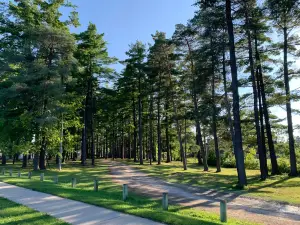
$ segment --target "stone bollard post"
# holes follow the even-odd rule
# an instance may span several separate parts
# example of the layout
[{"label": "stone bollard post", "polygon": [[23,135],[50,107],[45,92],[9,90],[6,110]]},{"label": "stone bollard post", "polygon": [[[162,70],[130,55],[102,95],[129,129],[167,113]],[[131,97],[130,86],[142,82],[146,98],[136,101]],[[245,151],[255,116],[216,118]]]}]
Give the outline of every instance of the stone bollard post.
[{"label": "stone bollard post", "polygon": [[5,175],[5,168],[3,168],[2,171],[2,175]]},{"label": "stone bollard post", "polygon": [[226,200],[221,200],[220,203],[220,220],[221,222],[225,222],[226,224],[227,220],[227,204]]},{"label": "stone bollard post", "polygon": [[10,176],[11,178],[12,176],[12,170],[11,168],[9,172]]},{"label": "stone bollard post", "polygon": [[164,194],[163,192],[162,204],[163,210],[168,210],[168,194],[166,191]]},{"label": "stone bollard post", "polygon": [[41,173],[40,176],[40,181],[44,181],[44,173]]},{"label": "stone bollard post", "polygon": [[22,177],[21,176],[21,172],[19,170],[18,174],[18,178]]},{"label": "stone bollard post", "polygon": [[56,184],[58,184],[58,175],[55,175],[53,178],[53,182]]},{"label": "stone bollard post", "polygon": [[28,179],[31,179],[32,176],[32,172],[30,170],[28,173]]},{"label": "stone bollard post", "polygon": [[94,180],[94,191],[97,192],[98,192],[98,188],[99,182],[97,178],[95,179]]},{"label": "stone bollard post", "polygon": [[127,184],[123,184],[123,201],[127,201],[126,200],[128,196],[128,185]]},{"label": "stone bollard post", "polygon": [[72,178],[72,188],[76,188],[76,178]]}]

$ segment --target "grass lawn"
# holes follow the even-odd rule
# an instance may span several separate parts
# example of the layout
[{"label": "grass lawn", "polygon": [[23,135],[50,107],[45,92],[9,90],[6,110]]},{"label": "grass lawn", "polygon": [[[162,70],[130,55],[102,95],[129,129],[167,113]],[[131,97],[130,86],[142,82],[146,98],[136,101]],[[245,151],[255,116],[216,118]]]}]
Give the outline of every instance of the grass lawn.
[{"label": "grass lawn", "polygon": [[69,223],[65,223],[57,219],[42,213],[33,210],[24,206],[15,203],[3,198],[0,198],[0,224],[11,225],[39,225],[43,224],[52,225],[66,225]]},{"label": "grass lawn", "polygon": [[[129,192],[129,199],[125,202],[122,201],[122,187],[113,183],[107,175],[109,172],[107,166],[101,163],[101,161],[97,161],[97,165],[94,167],[81,167],[79,162],[77,162],[63,166],[63,171],[60,172],[53,168],[45,171],[45,181],[43,182],[39,181],[40,172],[33,172],[33,176],[30,181],[27,177],[28,170],[22,170],[22,178],[16,178],[20,165],[6,165],[5,169],[13,168],[14,172],[13,177],[9,177],[8,170],[5,176],[0,175],[0,180],[8,183],[35,190],[47,193],[100,206],[118,211],[143,217],[168,224],[172,224],[177,225],[182,224],[197,225],[201,224],[206,225],[215,225],[220,224],[218,215],[206,212],[198,211],[191,209],[187,209],[180,206],[170,206],[168,211],[162,211],[161,201],[159,201],[144,197]],[[94,178],[99,178],[99,192],[93,192],[93,182]],[[228,224],[233,225],[254,224],[244,222],[246,221],[229,220]],[[71,178],[73,177],[77,178],[77,184],[76,188],[71,188]],[[54,184],[52,180],[53,176],[59,174],[59,184]],[[0,166],[0,170],[4,167]]]},{"label": "grass lawn", "polygon": [[140,165],[132,161],[124,160],[125,161],[120,160],[120,161],[131,165],[152,176],[160,177],[167,181],[175,183],[186,184],[203,188],[213,189],[217,189],[221,191],[238,191],[247,196],[258,197],[268,200],[273,200],[298,205],[300,205],[300,177],[290,178],[287,174],[269,177],[266,181],[260,181],[260,174],[259,170],[247,170],[246,172],[248,180],[248,186],[247,190],[240,191],[235,189],[235,185],[237,184],[237,171],[233,168],[222,168],[222,173],[215,173],[215,168],[211,167],[209,172],[203,172],[203,168],[198,166],[196,162],[189,162],[187,171],[182,170],[182,162],[163,163],[160,166],[155,163],[151,166],[148,164]]}]

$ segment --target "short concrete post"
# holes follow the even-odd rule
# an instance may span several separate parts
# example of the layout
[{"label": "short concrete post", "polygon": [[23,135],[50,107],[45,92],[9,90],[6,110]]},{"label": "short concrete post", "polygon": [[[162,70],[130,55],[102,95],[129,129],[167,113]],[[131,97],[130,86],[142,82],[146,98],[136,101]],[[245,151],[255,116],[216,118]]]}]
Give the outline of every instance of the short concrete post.
[{"label": "short concrete post", "polygon": [[12,176],[12,170],[11,168],[9,172],[10,176],[11,178]]},{"label": "short concrete post", "polygon": [[2,171],[2,175],[5,175],[5,168],[3,168]]},{"label": "short concrete post", "polygon": [[163,192],[162,204],[163,210],[168,210],[168,194],[166,191],[164,194]]},{"label": "short concrete post", "polygon": [[72,188],[76,188],[76,178],[72,178]]},{"label": "short concrete post", "polygon": [[128,185],[127,184],[123,184],[123,201],[126,201],[128,196]]},{"label": "short concrete post", "polygon": [[22,177],[21,176],[21,172],[19,170],[18,174],[18,178]]},{"label": "short concrete post", "polygon": [[44,181],[44,173],[41,173],[40,176],[40,181]]},{"label": "short concrete post", "polygon": [[98,179],[94,179],[94,191],[97,192],[98,192],[98,187],[99,183]]},{"label": "short concrete post", "polygon": [[31,179],[32,176],[32,172],[30,170],[28,173],[28,179]]},{"label": "short concrete post", "polygon": [[221,200],[220,203],[220,220],[221,222],[225,222],[226,224],[227,220],[227,204],[226,200]]},{"label": "short concrete post", "polygon": [[53,178],[53,182],[56,184],[58,184],[58,175],[55,175]]}]

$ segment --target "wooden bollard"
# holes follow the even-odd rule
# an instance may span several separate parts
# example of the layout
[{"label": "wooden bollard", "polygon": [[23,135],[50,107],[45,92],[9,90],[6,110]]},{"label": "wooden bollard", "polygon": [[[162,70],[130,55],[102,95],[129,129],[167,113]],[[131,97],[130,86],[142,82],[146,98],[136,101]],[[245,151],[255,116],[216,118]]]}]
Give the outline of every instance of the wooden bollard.
[{"label": "wooden bollard", "polygon": [[94,179],[94,191],[97,192],[98,192],[98,186],[99,182],[98,179]]},{"label": "wooden bollard", "polygon": [[128,185],[127,184],[123,184],[123,201],[126,201],[128,196]]},{"label": "wooden bollard", "polygon": [[53,178],[53,182],[56,184],[58,184],[58,176],[56,174]]},{"label": "wooden bollard", "polygon": [[21,172],[19,170],[18,174],[18,178],[22,177],[21,176]]},{"label": "wooden bollard", "polygon": [[44,181],[44,173],[41,173],[40,176],[40,181]]},{"label": "wooden bollard", "polygon": [[2,171],[2,175],[5,175],[5,168],[3,168]]},{"label": "wooden bollard", "polygon": [[30,170],[28,173],[28,179],[31,179],[32,176],[32,172]]},{"label": "wooden bollard", "polygon": [[166,192],[163,193],[162,204],[163,210],[168,210],[168,193]]},{"label": "wooden bollard", "polygon": [[220,203],[220,220],[221,222],[225,222],[226,224],[227,220],[227,204],[226,200],[221,200]]},{"label": "wooden bollard", "polygon": [[76,188],[76,178],[72,178],[72,188]]},{"label": "wooden bollard", "polygon": [[11,168],[9,172],[10,176],[11,178],[12,176],[12,170]]}]

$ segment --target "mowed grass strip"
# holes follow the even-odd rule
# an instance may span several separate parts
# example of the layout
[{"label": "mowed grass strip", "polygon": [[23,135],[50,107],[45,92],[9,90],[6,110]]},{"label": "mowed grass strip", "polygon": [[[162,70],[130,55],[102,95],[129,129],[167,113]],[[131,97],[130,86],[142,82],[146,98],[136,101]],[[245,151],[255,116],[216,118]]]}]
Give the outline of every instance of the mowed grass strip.
[{"label": "mowed grass strip", "polygon": [[[9,177],[8,173],[4,176],[0,175],[0,180],[12,184],[34,190],[88,203],[91,204],[142,217],[167,224],[181,225],[182,224],[196,225],[200,224],[207,225],[213,225],[222,224],[219,219],[219,215],[207,212],[187,208],[176,205],[169,205],[169,211],[162,210],[162,204],[160,200],[156,200],[129,192],[129,197],[126,202],[122,201],[122,186],[113,183],[108,175],[109,171],[107,165],[98,160],[95,167],[86,166],[82,167],[78,161],[71,164],[63,165],[63,170],[60,172],[53,168],[43,172],[45,175],[45,181],[41,182],[39,176],[41,172],[33,172],[31,181],[27,178],[28,170],[21,170],[22,174],[22,178],[16,178],[20,165],[9,165],[5,166],[6,169],[13,168],[14,172],[13,177]],[[255,223],[249,223],[245,221],[241,221],[230,219],[227,224],[234,225],[249,225]],[[96,177],[99,181],[99,192],[93,192],[93,182]],[[71,181],[74,176],[77,181],[76,189],[71,187]],[[55,185],[52,179],[55,175],[59,175],[59,183]]]},{"label": "mowed grass strip", "polygon": [[150,176],[159,177],[169,182],[181,184],[186,184],[207,189],[215,189],[221,191],[233,191],[238,192],[242,195],[276,201],[300,206],[300,177],[290,177],[286,174],[271,176],[265,181],[260,180],[260,170],[247,170],[246,172],[248,180],[248,187],[244,190],[237,190],[235,187],[237,183],[237,172],[235,168],[222,168],[222,173],[215,173],[216,169],[214,167],[210,167],[208,172],[203,172],[203,167],[199,166],[194,162],[190,162],[188,165],[188,170],[184,171],[182,168],[182,163],[178,162],[166,163],[164,162],[160,165],[154,162],[151,166],[147,164],[141,165],[130,160],[118,160],[118,161],[132,166],[150,175]]},{"label": "mowed grass strip", "polygon": [[2,198],[0,198],[0,224],[11,225],[39,225],[43,224],[52,225],[67,225],[69,224],[62,221],[48,215],[33,210],[29,208],[10,201],[6,199]]}]

